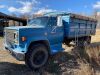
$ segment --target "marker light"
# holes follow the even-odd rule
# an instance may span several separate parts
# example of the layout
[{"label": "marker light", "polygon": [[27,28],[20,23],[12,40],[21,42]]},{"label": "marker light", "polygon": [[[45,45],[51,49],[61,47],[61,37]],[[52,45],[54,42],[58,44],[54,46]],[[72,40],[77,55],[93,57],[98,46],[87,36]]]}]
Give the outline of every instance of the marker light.
[{"label": "marker light", "polygon": [[21,39],[22,41],[26,41],[26,37],[22,37]]}]

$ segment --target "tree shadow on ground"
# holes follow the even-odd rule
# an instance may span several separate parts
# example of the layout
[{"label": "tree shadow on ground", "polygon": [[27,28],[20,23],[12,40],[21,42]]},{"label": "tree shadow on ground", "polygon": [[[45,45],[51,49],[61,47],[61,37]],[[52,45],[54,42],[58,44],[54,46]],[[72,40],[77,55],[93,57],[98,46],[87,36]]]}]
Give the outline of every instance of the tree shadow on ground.
[{"label": "tree shadow on ground", "polygon": [[27,67],[25,66],[27,65],[22,64],[18,64],[7,62],[0,62],[0,75],[33,75],[33,72]]}]

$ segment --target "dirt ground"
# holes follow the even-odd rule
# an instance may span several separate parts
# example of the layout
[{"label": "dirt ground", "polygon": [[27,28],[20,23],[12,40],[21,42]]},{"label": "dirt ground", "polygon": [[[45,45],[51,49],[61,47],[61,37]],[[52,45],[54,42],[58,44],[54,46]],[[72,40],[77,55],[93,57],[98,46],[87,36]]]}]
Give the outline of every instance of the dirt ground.
[{"label": "dirt ground", "polygon": [[[79,48],[75,47],[76,48],[64,46],[66,50],[63,52],[62,52],[50,57],[49,60],[49,61],[43,68],[36,72],[30,70],[25,64],[26,63],[17,60],[13,57],[5,50],[3,48],[3,38],[0,38],[0,75],[100,75],[100,65],[95,67],[91,67],[90,63],[89,65],[85,60],[84,62],[84,56],[83,58],[79,55],[78,55],[77,51],[74,50],[80,50]],[[93,45],[98,44],[99,44],[100,40],[100,30],[97,30],[97,34],[96,35],[92,37],[92,43]],[[81,50],[83,50],[82,48]]]}]

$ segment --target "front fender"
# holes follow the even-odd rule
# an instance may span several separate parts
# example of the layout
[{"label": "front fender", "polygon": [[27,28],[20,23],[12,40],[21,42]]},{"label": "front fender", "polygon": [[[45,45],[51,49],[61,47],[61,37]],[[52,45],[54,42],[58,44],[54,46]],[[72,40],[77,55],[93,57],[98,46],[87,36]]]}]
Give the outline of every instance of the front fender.
[{"label": "front fender", "polygon": [[26,52],[27,52],[29,47],[31,43],[38,41],[43,41],[41,40],[46,41],[47,41],[50,47],[50,45],[49,40],[47,38],[43,37],[39,38],[41,37],[38,37],[34,38],[28,38],[30,39],[26,41],[25,45],[25,49],[24,49],[26,54]]}]

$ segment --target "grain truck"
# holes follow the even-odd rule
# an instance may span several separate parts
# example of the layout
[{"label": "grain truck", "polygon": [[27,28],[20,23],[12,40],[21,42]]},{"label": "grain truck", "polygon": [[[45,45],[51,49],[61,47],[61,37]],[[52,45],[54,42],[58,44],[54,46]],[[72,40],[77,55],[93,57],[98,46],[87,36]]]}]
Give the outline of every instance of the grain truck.
[{"label": "grain truck", "polygon": [[71,41],[72,42],[76,43],[78,45],[83,46],[87,44],[90,44],[91,40],[91,36],[94,35],[95,35],[96,30],[97,20],[92,18],[75,14],[69,13],[57,13],[53,12],[49,13],[43,14],[43,16],[33,18],[29,20],[27,26],[20,26],[10,27],[6,27],[4,31],[4,36],[5,40],[4,43],[5,49],[9,51],[15,58],[21,61],[25,61],[26,64],[32,69],[38,69],[45,65],[48,60],[48,57],[64,50],[62,47],[62,43],[63,44],[69,45]]}]

